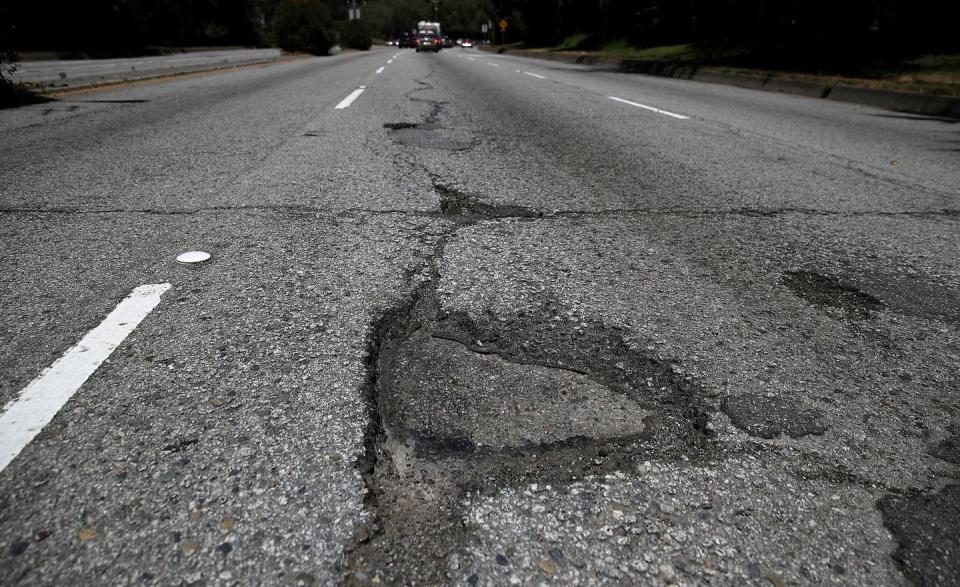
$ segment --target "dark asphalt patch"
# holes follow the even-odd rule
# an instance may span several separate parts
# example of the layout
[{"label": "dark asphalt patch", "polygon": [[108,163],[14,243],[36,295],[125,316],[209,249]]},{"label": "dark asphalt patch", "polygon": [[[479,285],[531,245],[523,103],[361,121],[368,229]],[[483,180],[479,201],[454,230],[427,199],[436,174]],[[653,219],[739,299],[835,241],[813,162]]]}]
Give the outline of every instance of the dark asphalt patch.
[{"label": "dark asphalt patch", "polygon": [[783,283],[798,296],[817,306],[828,306],[843,310],[852,316],[869,317],[872,313],[884,309],[883,303],[875,297],[832,277],[809,271],[791,271],[784,273]]},{"label": "dark asphalt patch", "polygon": [[[631,468],[646,458],[674,460],[704,457],[710,450],[707,424],[712,408],[703,403],[700,387],[674,363],[660,362],[629,347],[620,331],[599,324],[558,319],[564,308],[549,303],[535,313],[474,321],[464,315],[443,315],[434,288],[440,277],[434,267],[433,276],[406,304],[388,313],[372,330],[369,360],[369,399],[371,411],[364,458],[357,465],[368,487],[367,505],[376,515],[375,529],[364,529],[342,565],[345,584],[424,584],[443,584],[447,558],[468,540],[461,523],[460,499],[471,493],[492,494],[504,487],[564,481]],[[433,259],[442,257],[442,240]]]},{"label": "dark asphalt patch", "polygon": [[443,134],[439,125],[431,122],[423,123],[390,123],[384,124],[390,138],[399,144],[405,146],[411,146],[435,150],[456,151],[468,150],[474,146],[473,141],[452,138]]},{"label": "dark asphalt patch", "polygon": [[823,414],[818,410],[807,407],[795,400],[777,397],[768,397],[758,394],[743,394],[726,398],[721,408],[730,418],[734,425],[755,437],[770,439],[784,434],[792,438],[798,438],[803,436],[823,434],[829,427],[822,422]]},{"label": "dark asphalt patch", "polygon": [[883,514],[885,524],[897,540],[899,546],[893,555],[905,576],[917,586],[956,586],[960,577],[960,485],[949,485],[938,493],[901,496],[889,495],[878,501],[877,506]]},{"label": "dark asphalt patch", "polygon": [[928,454],[944,461],[960,465],[960,425],[953,425],[947,429],[952,434],[928,450]]}]

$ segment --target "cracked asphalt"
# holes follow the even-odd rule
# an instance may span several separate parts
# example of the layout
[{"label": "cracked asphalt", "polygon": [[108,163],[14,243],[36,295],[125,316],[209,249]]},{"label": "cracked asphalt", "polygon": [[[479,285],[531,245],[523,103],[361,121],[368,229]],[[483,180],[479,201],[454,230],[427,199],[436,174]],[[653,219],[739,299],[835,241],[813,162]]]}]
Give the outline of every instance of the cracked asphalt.
[{"label": "cracked asphalt", "polygon": [[[162,299],[0,473],[0,584],[303,585],[435,584],[720,585],[959,585],[960,562],[960,130],[955,123],[852,105],[455,49],[429,55],[378,49],[115,88],[0,113],[0,403],[11,409],[26,389],[139,285],[170,283]],[[211,253],[206,263],[181,266],[174,258],[193,249]]]}]

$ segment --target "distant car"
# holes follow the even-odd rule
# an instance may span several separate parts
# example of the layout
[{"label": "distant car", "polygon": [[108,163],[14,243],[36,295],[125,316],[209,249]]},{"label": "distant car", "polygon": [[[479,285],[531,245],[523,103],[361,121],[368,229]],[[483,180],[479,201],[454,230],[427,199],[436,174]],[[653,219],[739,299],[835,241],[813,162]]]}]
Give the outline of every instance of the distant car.
[{"label": "distant car", "polygon": [[432,34],[418,34],[416,37],[416,52],[429,51],[439,52],[442,47],[441,39]]},{"label": "distant car", "polygon": [[414,48],[416,45],[416,37],[410,32],[402,32],[399,36],[397,43],[399,48]]},{"label": "distant car", "polygon": [[446,36],[442,36],[444,37],[441,37],[442,45],[445,48],[450,48],[454,46],[454,43],[452,39]]},{"label": "distant car", "polygon": [[463,39],[461,43],[461,47],[464,48],[472,48],[473,44],[472,40],[468,39]]},{"label": "distant car", "polygon": [[398,41],[391,39],[386,41],[386,46],[396,46],[398,45]]}]

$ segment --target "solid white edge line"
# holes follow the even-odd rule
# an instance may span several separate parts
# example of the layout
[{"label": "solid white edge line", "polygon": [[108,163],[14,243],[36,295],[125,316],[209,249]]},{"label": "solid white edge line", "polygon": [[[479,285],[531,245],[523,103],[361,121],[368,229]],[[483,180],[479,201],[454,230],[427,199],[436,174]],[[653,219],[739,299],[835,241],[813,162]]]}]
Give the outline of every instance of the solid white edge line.
[{"label": "solid white edge line", "polygon": [[361,86],[361,87],[355,90],[334,107],[336,109],[346,109],[364,92],[365,88]]},{"label": "solid white edge line", "polygon": [[138,325],[160,303],[161,295],[172,286],[168,283],[142,285],[136,288],[109,313],[105,319],[25,387],[14,401],[8,404],[0,418],[0,472],[4,469],[54,417],[83,384]]},{"label": "solid white edge line", "polygon": [[380,74],[384,71],[385,67],[386,66],[382,66],[375,71],[376,74]]},{"label": "solid white edge line", "polygon": [[545,76],[525,71],[520,71],[525,75],[527,75],[535,78],[542,79],[547,79]]},{"label": "solid white edge line", "polygon": [[657,108],[638,103],[613,96],[607,96],[612,100],[630,105],[636,107],[654,112],[682,120],[688,120],[690,117],[678,114]]}]

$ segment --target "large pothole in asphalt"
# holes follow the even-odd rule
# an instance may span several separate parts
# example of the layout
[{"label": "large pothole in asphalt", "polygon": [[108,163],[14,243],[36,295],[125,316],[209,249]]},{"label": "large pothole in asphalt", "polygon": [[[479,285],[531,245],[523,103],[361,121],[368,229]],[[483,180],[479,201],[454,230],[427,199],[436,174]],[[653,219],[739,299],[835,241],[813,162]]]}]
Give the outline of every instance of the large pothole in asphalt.
[{"label": "large pothole in asphalt", "polygon": [[596,323],[567,320],[559,308],[547,303],[539,312],[475,320],[463,314],[443,315],[432,287],[422,287],[410,304],[387,317],[377,330],[372,351],[372,417],[366,460],[360,465],[369,489],[369,505],[377,514],[376,528],[363,530],[362,540],[345,560],[345,583],[442,584],[446,558],[469,540],[461,526],[460,499],[468,492],[493,493],[506,486],[559,482],[633,467],[638,460],[696,458],[709,452],[707,422],[710,411],[696,383],[675,364],[656,360],[629,347],[620,331]]}]

